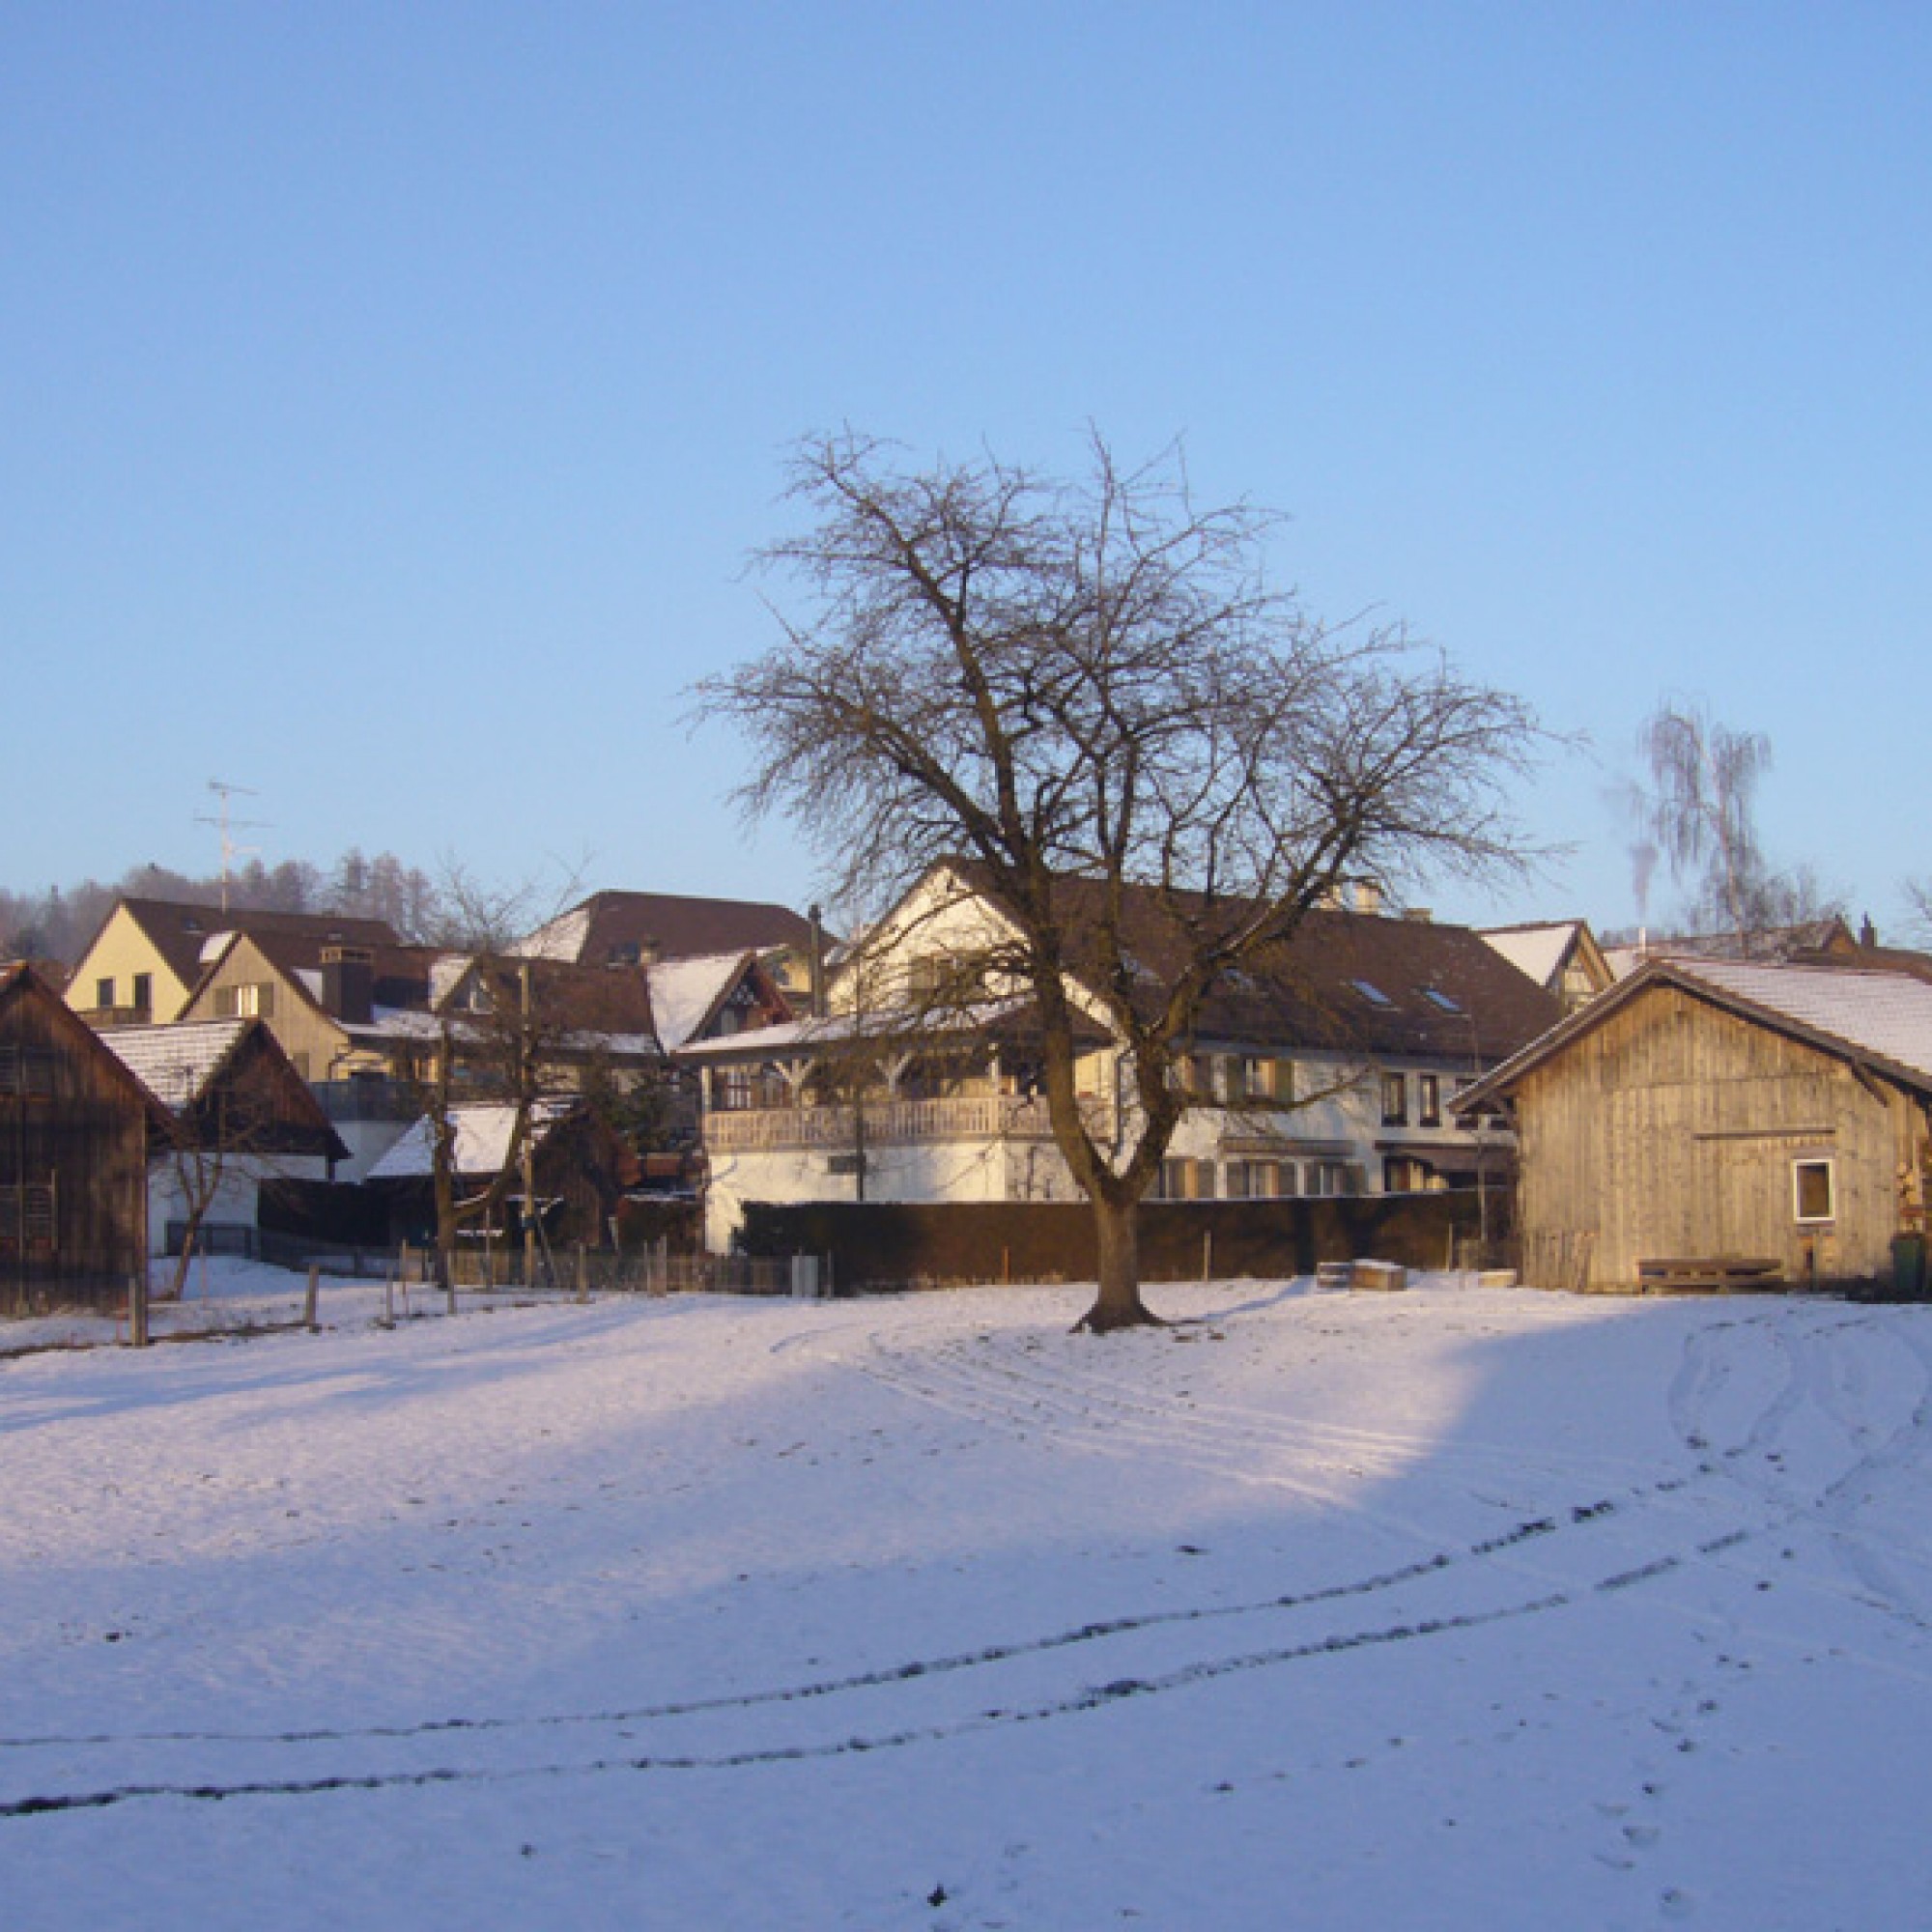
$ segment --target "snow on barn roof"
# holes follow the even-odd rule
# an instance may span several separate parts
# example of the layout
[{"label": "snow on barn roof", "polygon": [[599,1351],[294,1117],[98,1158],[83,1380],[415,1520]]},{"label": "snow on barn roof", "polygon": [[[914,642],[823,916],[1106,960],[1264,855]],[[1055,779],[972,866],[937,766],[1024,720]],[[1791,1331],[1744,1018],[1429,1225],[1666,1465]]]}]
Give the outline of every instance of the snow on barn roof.
[{"label": "snow on barn roof", "polygon": [[252,1022],[244,1017],[109,1029],[99,1037],[132,1073],[165,1105],[177,1109],[196,1099]]},{"label": "snow on barn roof", "polygon": [[[455,1173],[469,1177],[499,1173],[508,1158],[517,1107],[507,1103],[479,1103],[451,1108],[450,1119],[455,1136]],[[430,1177],[434,1172],[432,1127],[428,1115],[419,1118],[370,1170],[368,1179],[416,1179]],[[531,1109],[532,1145],[540,1145],[577,1104],[573,1099],[550,1099],[537,1101]]]},{"label": "snow on barn roof", "polygon": [[1679,957],[1669,962],[1678,972],[1853,1048],[1932,1080],[1932,984],[1905,973],[1817,966]]},{"label": "snow on barn roof", "polygon": [[1788,1031],[1828,1052],[1836,1052],[1920,1090],[1932,1090],[1932,982],[1900,971],[1673,956],[1652,958],[1618,985],[1523,1048],[1459,1096],[1458,1105],[1487,1105],[1514,1089],[1530,1070],[1545,1064],[1655,986],[1678,986],[1756,1023]]}]

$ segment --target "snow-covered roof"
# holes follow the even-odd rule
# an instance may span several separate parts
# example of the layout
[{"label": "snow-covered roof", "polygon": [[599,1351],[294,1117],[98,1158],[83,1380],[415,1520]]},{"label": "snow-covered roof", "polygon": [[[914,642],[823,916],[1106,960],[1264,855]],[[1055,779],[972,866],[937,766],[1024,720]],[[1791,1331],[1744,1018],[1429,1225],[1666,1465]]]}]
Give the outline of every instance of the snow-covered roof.
[{"label": "snow-covered roof", "polygon": [[1532,1068],[1546,1062],[1657,982],[1703,990],[1728,1008],[1763,1024],[1787,1026],[1827,1052],[1835,1050],[1917,1087],[1932,1090],[1932,983],[1904,971],[1670,956],[1654,958],[1612,990],[1526,1046],[1470,1088],[1459,1102],[1484,1106],[1512,1089]]},{"label": "snow-covered roof", "polygon": [[581,960],[590,925],[591,906],[587,902],[554,918],[525,938],[513,944],[508,950],[512,954],[569,962]]},{"label": "snow-covered roof", "polygon": [[[489,1175],[500,1172],[509,1155],[517,1107],[506,1103],[479,1103],[451,1108],[450,1118],[455,1136],[455,1171],[461,1175]],[[370,1168],[369,1179],[410,1179],[427,1178],[434,1173],[432,1122],[425,1114]],[[534,1143],[540,1145],[560,1120],[573,1111],[577,1103],[569,1099],[540,1099],[531,1109],[531,1129]]]},{"label": "snow-covered roof", "polygon": [[1932,984],[1904,973],[1713,959],[1676,957],[1669,965],[1688,979],[1704,982],[1860,1051],[1932,1079]]},{"label": "snow-covered roof", "polygon": [[1034,1009],[1025,997],[966,1007],[918,1010],[844,1012],[794,1021],[691,1043],[680,1050],[680,1059],[739,1057],[781,1058],[789,1052],[807,1053],[858,1039],[891,1040],[921,1036],[974,1035],[1008,1022],[1026,1020]]},{"label": "snow-covered roof", "polygon": [[1520,972],[1541,985],[1551,986],[1570,948],[1575,944],[1579,922],[1570,921],[1550,923],[1481,930],[1481,937]]},{"label": "snow-covered roof", "polygon": [[649,969],[650,996],[660,1040],[667,1052],[675,1050],[691,1040],[744,969],[749,955],[745,951],[656,962]]},{"label": "snow-covered roof", "polygon": [[196,1099],[251,1022],[248,1018],[226,1018],[112,1029],[100,1034],[102,1041],[153,1094],[170,1108],[179,1108]]}]

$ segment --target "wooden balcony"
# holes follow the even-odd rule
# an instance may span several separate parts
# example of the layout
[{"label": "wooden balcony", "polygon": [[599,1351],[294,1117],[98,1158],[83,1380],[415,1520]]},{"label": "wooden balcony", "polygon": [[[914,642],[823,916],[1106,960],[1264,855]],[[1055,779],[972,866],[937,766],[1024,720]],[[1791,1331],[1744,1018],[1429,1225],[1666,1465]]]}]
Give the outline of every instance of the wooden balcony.
[{"label": "wooden balcony", "polygon": [[[1050,1140],[1052,1135],[1045,1099],[1009,1095],[980,1095],[938,1099],[870,1101],[862,1106],[809,1106],[709,1112],[702,1128],[708,1150],[717,1153],[804,1150],[849,1151],[862,1140],[872,1147],[954,1141]],[[1081,1104],[1091,1132],[1105,1133],[1110,1113],[1099,1099],[1083,1097]]]}]

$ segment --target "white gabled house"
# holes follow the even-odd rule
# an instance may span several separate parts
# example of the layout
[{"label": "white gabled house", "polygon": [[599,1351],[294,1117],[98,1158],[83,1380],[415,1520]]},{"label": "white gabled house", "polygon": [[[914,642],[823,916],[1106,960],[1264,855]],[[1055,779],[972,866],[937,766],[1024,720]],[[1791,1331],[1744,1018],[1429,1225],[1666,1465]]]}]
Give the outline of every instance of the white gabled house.
[{"label": "white gabled house", "polygon": [[[826,1015],[686,1044],[676,1057],[699,1074],[708,1245],[727,1247],[749,1203],[850,1200],[919,1202],[1073,1201],[1082,1198],[1052,1135],[1027,1001],[997,964],[1014,935],[966,866],[939,865],[834,968]],[[1255,1198],[1434,1189],[1507,1179],[1510,1146],[1494,1125],[1457,1120],[1456,1093],[1561,1017],[1557,1001],[1472,930],[1367,909],[1312,912],[1282,970],[1233,978],[1208,1006],[1186,1065],[1194,1104],[1176,1132],[1157,1192],[1173,1199]],[[1137,1129],[1131,1080],[1096,999],[1074,979],[1070,989],[1089,1021],[1075,1082],[1096,1138],[1126,1143]],[[1162,944],[1150,898],[1142,921],[1130,906],[1129,939],[1146,938],[1136,962],[1152,986],[1161,983]]]}]

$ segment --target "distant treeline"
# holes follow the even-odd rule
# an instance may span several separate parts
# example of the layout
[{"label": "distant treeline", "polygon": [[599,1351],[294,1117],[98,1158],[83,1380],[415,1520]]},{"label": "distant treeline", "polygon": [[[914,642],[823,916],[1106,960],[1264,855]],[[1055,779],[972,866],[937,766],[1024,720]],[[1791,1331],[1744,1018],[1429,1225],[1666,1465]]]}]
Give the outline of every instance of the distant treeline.
[{"label": "distant treeline", "polygon": [[[438,944],[451,917],[445,893],[428,874],[386,852],[371,857],[353,847],[327,870],[303,860],[287,860],[270,867],[254,859],[229,875],[226,899],[231,907],[296,912],[330,912],[387,920],[406,940]],[[0,958],[42,958],[75,964],[119,896],[140,896],[218,906],[224,895],[220,874],[196,877],[156,865],[135,867],[110,884],[91,879],[35,894],[0,889]]]}]

